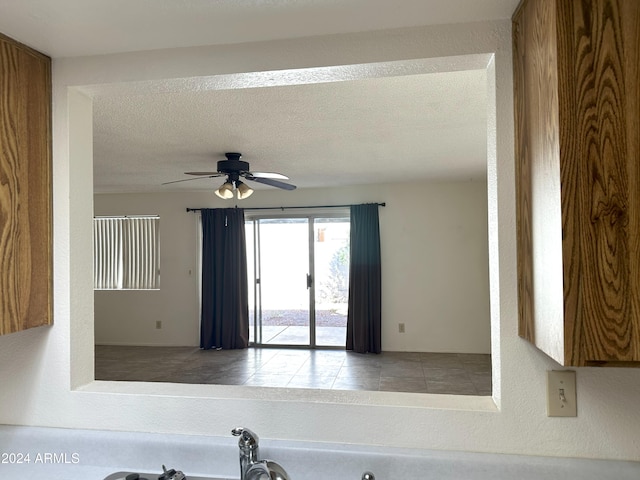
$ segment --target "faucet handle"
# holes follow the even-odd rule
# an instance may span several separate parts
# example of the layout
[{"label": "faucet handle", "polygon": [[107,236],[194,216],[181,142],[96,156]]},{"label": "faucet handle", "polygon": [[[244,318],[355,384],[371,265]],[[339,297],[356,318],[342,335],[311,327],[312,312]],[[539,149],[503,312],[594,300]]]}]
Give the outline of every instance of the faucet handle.
[{"label": "faucet handle", "polygon": [[368,472],[364,472],[361,478],[363,479],[361,480],[375,480],[375,477],[373,473],[366,471]]},{"label": "faucet handle", "polygon": [[233,429],[232,428],[231,432],[233,436],[239,436],[240,438],[238,444],[240,448],[245,448],[254,449],[259,446],[259,438],[257,434],[246,428],[242,427],[237,427]]}]

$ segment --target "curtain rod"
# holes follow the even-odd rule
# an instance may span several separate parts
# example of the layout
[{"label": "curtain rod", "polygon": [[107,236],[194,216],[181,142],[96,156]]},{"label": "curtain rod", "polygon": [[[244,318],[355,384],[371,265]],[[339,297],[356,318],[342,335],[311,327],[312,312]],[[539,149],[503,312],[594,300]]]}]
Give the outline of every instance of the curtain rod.
[{"label": "curtain rod", "polygon": [[159,218],[159,215],[97,215],[93,217],[96,218]]},{"label": "curtain rod", "polygon": [[[329,205],[307,206],[292,206],[284,207],[286,206],[276,207],[261,207],[247,208],[244,210],[280,210],[284,211],[286,209],[304,209],[327,208],[344,208],[353,206],[350,204],[343,205]],[[186,212],[195,212],[200,211],[204,208],[186,208]],[[378,203],[376,204],[383,207],[386,206],[386,202]],[[237,204],[234,208],[238,208]]]}]

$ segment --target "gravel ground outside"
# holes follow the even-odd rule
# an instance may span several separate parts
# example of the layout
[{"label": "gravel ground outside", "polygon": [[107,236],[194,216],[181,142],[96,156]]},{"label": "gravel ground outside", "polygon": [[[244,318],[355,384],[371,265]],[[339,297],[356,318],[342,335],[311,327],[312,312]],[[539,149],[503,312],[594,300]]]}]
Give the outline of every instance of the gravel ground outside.
[{"label": "gravel ground outside", "polygon": [[[263,310],[262,315],[262,324],[266,326],[303,326],[308,325],[309,319],[309,313],[305,310]],[[347,315],[333,310],[316,310],[316,326],[325,327],[346,327]]]}]

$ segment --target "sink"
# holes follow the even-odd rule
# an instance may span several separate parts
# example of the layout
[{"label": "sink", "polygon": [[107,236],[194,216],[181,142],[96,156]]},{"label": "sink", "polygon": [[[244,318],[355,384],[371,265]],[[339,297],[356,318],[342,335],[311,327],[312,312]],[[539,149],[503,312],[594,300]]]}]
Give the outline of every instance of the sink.
[{"label": "sink", "polygon": [[164,476],[164,474],[144,473],[125,471],[120,471],[109,475],[103,480],[169,480],[183,478],[186,480],[236,480],[238,479],[233,479],[218,477],[209,477],[183,476],[185,477],[177,476],[174,477],[170,476]]}]

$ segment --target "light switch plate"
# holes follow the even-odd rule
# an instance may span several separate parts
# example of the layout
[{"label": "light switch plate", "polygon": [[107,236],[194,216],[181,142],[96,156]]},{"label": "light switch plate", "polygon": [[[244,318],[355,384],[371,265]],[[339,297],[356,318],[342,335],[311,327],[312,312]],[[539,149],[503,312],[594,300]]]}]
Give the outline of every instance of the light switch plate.
[{"label": "light switch plate", "polygon": [[571,370],[559,371],[547,371],[547,415],[550,417],[577,417],[577,412],[576,377],[576,372]]}]

